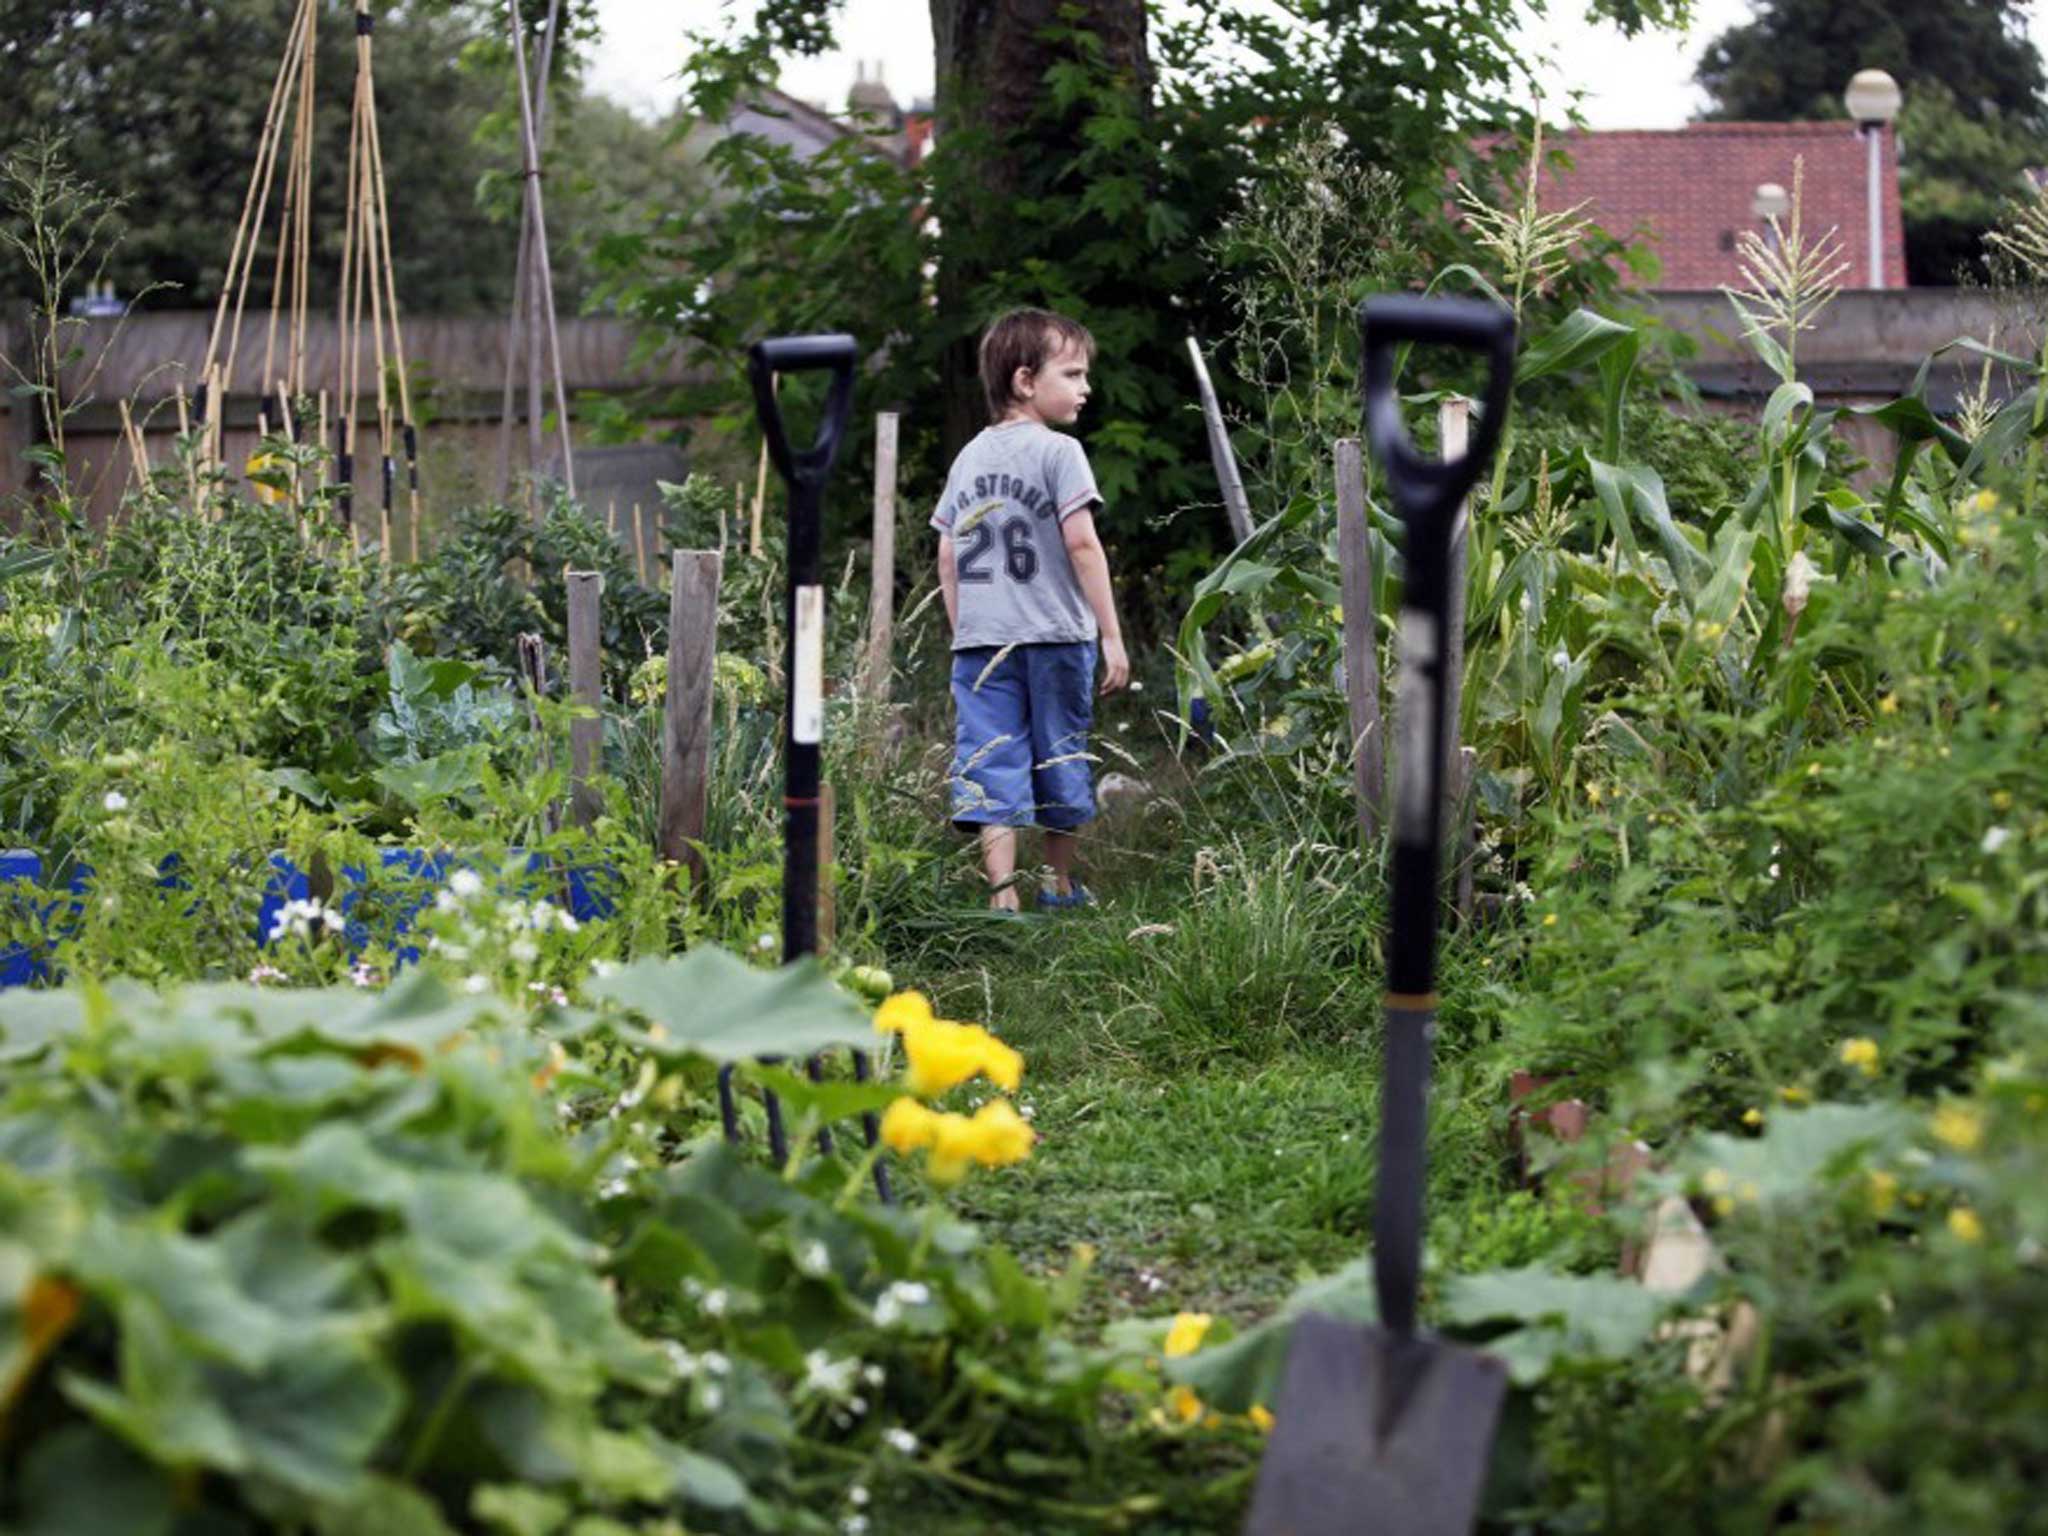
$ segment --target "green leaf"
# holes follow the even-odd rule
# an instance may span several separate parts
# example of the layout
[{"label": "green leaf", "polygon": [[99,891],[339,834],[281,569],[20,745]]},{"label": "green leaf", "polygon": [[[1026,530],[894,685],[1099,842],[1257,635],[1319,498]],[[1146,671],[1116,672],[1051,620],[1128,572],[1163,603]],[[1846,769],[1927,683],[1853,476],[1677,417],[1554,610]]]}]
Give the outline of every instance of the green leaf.
[{"label": "green leaf", "polygon": [[1517,386],[1554,374],[1587,366],[1636,336],[1635,329],[1582,307],[1575,310],[1547,334],[1523,350],[1517,362],[1516,379]]},{"label": "green leaf", "polygon": [[1632,1281],[1608,1276],[1558,1274],[1536,1265],[1518,1269],[1455,1277],[1447,1284],[1442,1314],[1447,1323],[1473,1329],[1508,1321],[1529,1325],[1536,1338],[1515,1343],[1511,1336],[1490,1338],[1484,1347],[1507,1358],[1517,1380],[1526,1383],[1541,1375],[1527,1373],[1559,1352],[1610,1359],[1625,1357],[1640,1349],[1669,1302]]},{"label": "green leaf", "polygon": [[1601,354],[1599,358],[1599,371],[1601,382],[1602,458],[1609,462],[1620,462],[1624,446],[1622,430],[1628,385],[1635,371],[1641,340],[1640,332],[1631,329],[1626,341]]},{"label": "green leaf", "polygon": [[59,990],[9,989],[0,993],[0,1062],[19,1062],[37,1055],[53,1044],[77,1035],[84,1027],[86,1016],[85,995],[74,988]]},{"label": "green leaf", "polygon": [[1163,1362],[1167,1379],[1191,1386],[1205,1402],[1226,1413],[1245,1413],[1255,1404],[1270,1406],[1276,1401],[1295,1318],[1310,1311],[1342,1321],[1376,1322],[1377,1305],[1369,1259],[1361,1259],[1299,1288],[1272,1317],[1223,1344]]},{"label": "green leaf", "polygon": [[539,1489],[517,1484],[485,1484],[477,1487],[472,1494],[470,1508],[472,1515],[488,1524],[503,1536],[553,1536],[569,1517],[571,1506],[567,1500]]},{"label": "green leaf", "polygon": [[747,1500],[748,1490],[745,1481],[726,1463],[684,1447],[670,1447],[666,1453],[673,1467],[675,1491],[688,1501],[713,1510],[738,1509]]},{"label": "green leaf", "polygon": [[405,1403],[405,1392],[387,1365],[363,1345],[329,1336],[313,1338],[257,1375],[216,1374],[216,1388],[246,1450],[248,1469],[315,1499],[349,1499],[361,1488],[364,1469],[386,1434],[396,1425]]},{"label": "green leaf", "polygon": [[314,1526],[319,1536],[456,1536],[434,1499],[419,1489],[381,1477],[371,1477],[354,1497],[341,1506],[323,1505],[315,1513]]},{"label": "green leaf", "polygon": [[1875,421],[1889,430],[1903,443],[1937,440],[1956,462],[1960,463],[1968,456],[1971,444],[1961,434],[1933,414],[1922,399],[1912,396],[1904,396],[1874,407],[1849,407],[1851,414]]},{"label": "green leaf", "polygon": [[1811,408],[1814,404],[1813,390],[1804,383],[1795,380],[1778,386],[1770,396],[1760,421],[1760,435],[1767,448],[1775,452],[1788,431],[1793,411],[1801,405]]},{"label": "green leaf", "polygon": [[297,795],[315,808],[324,808],[332,805],[332,796],[313,774],[304,769],[286,766],[264,770],[261,776],[281,789]]},{"label": "green leaf", "polygon": [[1854,1153],[1903,1143],[1912,1128],[1909,1115],[1895,1104],[1819,1104],[1802,1110],[1784,1109],[1768,1118],[1765,1134],[1759,1137],[1733,1137],[1711,1132],[1698,1138],[1684,1159],[1688,1169],[1700,1174],[1717,1173],[1716,1186],[1723,1184],[1738,1204],[1805,1203],[1831,1175],[1850,1165]]},{"label": "green leaf", "polygon": [[702,946],[679,957],[647,957],[586,983],[585,992],[639,1014],[650,1023],[646,1031],[621,1027],[619,1034],[631,1044],[665,1058],[695,1053],[722,1063],[776,1055],[803,1057],[838,1046],[872,1050],[877,1040],[870,1017],[831,982],[810,956],[775,971],[756,970],[722,947]]},{"label": "green leaf", "polygon": [[790,1069],[755,1064],[748,1074],[777,1094],[787,1108],[799,1115],[814,1114],[826,1122],[848,1119],[864,1113],[880,1111],[904,1095],[905,1090],[894,1083],[879,1081],[826,1080],[818,1083]]},{"label": "green leaf", "polygon": [[94,1533],[118,1533],[122,1536],[166,1536],[177,1518],[173,1489],[164,1473],[108,1434],[88,1423],[71,1423],[38,1438],[24,1460],[20,1478],[21,1521],[14,1529],[22,1536],[90,1536]]}]

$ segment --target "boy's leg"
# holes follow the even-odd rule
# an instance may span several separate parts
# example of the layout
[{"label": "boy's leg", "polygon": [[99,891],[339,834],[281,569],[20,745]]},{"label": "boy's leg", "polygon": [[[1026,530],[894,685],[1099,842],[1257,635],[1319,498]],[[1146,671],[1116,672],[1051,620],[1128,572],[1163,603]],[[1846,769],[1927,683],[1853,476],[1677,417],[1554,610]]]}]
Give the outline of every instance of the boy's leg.
[{"label": "boy's leg", "polygon": [[1031,757],[1025,677],[1015,652],[999,657],[995,647],[955,652],[951,679],[957,718],[955,759],[952,772],[952,818],[957,828],[978,834],[984,871],[991,885],[989,904],[995,910],[1018,910],[1017,891],[1007,885],[1015,870],[1018,826],[1031,817]]},{"label": "boy's leg", "polygon": [[1072,895],[1080,827],[1096,814],[1088,753],[1095,685],[1096,646],[1090,641],[1033,647],[1030,688],[1034,791],[1038,823],[1045,831],[1045,861],[1054,873],[1056,894],[1063,899]]},{"label": "boy's leg", "polygon": [[1044,835],[1045,860],[1054,872],[1056,894],[1064,897],[1072,895],[1073,881],[1072,873],[1078,849],[1078,832],[1047,829]]},{"label": "boy's leg", "polygon": [[1004,826],[983,825],[980,830],[980,844],[985,875],[991,888],[989,903],[992,910],[1019,911],[1020,903],[1017,888],[1009,883],[1015,872],[1017,841],[1016,828]]}]

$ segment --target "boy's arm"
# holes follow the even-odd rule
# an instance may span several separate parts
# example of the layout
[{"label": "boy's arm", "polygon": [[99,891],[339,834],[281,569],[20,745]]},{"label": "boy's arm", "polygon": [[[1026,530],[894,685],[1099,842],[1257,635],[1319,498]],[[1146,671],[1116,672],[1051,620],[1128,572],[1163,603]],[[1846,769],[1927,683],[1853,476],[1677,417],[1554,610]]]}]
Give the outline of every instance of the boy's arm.
[{"label": "boy's arm", "polygon": [[1106,555],[1095,527],[1092,512],[1085,507],[1068,515],[1060,528],[1078,583],[1098,622],[1104,669],[1101,691],[1106,694],[1121,690],[1130,682],[1130,668],[1114,603],[1113,591]]},{"label": "boy's arm", "polygon": [[959,591],[954,540],[949,533],[941,532],[939,540],[938,569],[943,600],[950,627],[957,634]]}]

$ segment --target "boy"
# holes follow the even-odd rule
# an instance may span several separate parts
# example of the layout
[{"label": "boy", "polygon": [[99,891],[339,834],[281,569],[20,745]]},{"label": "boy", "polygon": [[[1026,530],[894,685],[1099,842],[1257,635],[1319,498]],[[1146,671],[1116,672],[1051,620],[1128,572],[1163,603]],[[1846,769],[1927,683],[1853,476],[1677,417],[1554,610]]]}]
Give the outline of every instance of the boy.
[{"label": "boy", "polygon": [[980,371],[992,422],[959,453],[931,524],[939,531],[939,575],[953,638],[952,688],[957,714],[952,813],[956,826],[978,828],[991,908],[1014,912],[1018,826],[1042,827],[1055,888],[1039,896],[1040,907],[1080,907],[1093,899],[1073,875],[1078,828],[1095,815],[1087,755],[1099,641],[1103,694],[1124,688],[1130,677],[1105,556],[1092,511],[1102,500],[1080,442],[1052,429],[1073,424],[1089,396],[1094,339],[1080,323],[1045,310],[1019,309],[999,317],[981,340]]}]

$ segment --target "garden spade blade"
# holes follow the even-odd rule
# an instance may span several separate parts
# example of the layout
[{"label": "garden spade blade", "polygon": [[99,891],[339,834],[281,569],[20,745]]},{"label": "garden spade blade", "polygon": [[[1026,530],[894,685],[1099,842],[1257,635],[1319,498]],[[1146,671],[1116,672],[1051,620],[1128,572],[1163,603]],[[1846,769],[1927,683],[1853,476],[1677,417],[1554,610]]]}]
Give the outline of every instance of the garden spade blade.
[{"label": "garden spade blade", "polygon": [[[1507,1376],[1498,1360],[1419,1334],[1416,1319],[1424,1214],[1427,1091],[1435,1013],[1434,971],[1443,772],[1450,744],[1444,669],[1453,525],[1458,507],[1497,444],[1513,378],[1514,328],[1510,313],[1491,304],[1405,298],[1370,299],[1362,309],[1367,433],[1406,529],[1396,700],[1398,757],[1391,871],[1381,1122],[1374,1216],[1373,1270],[1381,1322],[1363,1326],[1309,1313],[1296,1323],[1248,1523],[1247,1536],[1464,1536],[1477,1518]],[[1421,458],[1402,431],[1392,349],[1419,342],[1479,351],[1490,363],[1483,418],[1469,452],[1450,463]]]}]

